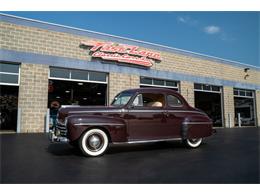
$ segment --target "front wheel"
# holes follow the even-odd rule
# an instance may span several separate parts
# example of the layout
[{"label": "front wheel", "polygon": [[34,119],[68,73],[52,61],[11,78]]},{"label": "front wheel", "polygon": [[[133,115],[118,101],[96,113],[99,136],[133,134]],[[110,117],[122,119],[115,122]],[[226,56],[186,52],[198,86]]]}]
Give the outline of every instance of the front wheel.
[{"label": "front wheel", "polygon": [[184,142],[188,147],[192,148],[196,148],[200,146],[202,142],[202,138],[198,138],[194,139],[188,139],[184,140]]},{"label": "front wheel", "polygon": [[94,156],[92,157],[103,155],[106,150],[108,146],[108,138],[105,132],[99,129],[91,129],[91,130],[84,132],[79,141],[79,146],[82,152],[85,156]]}]

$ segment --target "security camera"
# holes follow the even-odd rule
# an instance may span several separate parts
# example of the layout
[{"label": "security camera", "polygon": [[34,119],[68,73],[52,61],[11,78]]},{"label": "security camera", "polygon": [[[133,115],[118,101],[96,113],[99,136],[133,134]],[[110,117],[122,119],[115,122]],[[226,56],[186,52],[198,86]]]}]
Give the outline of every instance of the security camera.
[{"label": "security camera", "polygon": [[248,70],[249,72],[250,68],[244,68],[245,75],[244,78],[246,81],[247,77],[249,77]]},{"label": "security camera", "polygon": [[250,70],[250,68],[245,68],[244,71],[245,73],[249,71],[247,70]]}]

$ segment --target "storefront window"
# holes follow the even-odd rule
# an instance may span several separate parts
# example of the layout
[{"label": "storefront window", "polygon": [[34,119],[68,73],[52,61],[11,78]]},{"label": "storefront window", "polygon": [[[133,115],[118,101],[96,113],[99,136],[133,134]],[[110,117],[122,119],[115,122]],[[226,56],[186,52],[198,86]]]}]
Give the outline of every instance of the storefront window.
[{"label": "storefront window", "polygon": [[212,86],[212,91],[220,91],[220,87],[218,86]]},{"label": "storefront window", "polygon": [[155,82],[152,84],[157,85],[165,85],[164,80],[154,79],[153,81]]},{"label": "storefront window", "polygon": [[141,77],[140,82],[142,84],[148,84],[152,85],[153,83],[151,78],[149,78]]},{"label": "storefront window", "polygon": [[15,64],[4,63],[0,63],[0,84],[14,85],[18,85],[19,83],[19,65]]},{"label": "storefront window", "polygon": [[194,83],[194,89],[198,91],[207,91],[211,92],[209,91],[216,92],[220,92],[221,90],[221,88],[222,87],[213,85],[205,84]]},{"label": "storefront window", "polygon": [[178,82],[176,81],[171,80],[167,80],[151,78],[144,77],[140,77],[140,87],[161,87],[173,89],[173,90],[178,91]]},{"label": "storefront window", "polygon": [[0,74],[0,82],[3,83],[18,83],[18,76],[17,75],[5,74]]},{"label": "storefront window", "polygon": [[82,80],[88,80],[88,72],[86,71],[72,70],[71,73],[71,79]]},{"label": "storefront window", "polygon": [[241,96],[245,96],[246,95],[245,91],[240,91],[239,94]]},{"label": "storefront window", "polygon": [[177,82],[173,81],[167,81],[166,79],[166,86],[173,87],[177,87]]},{"label": "storefront window", "polygon": [[107,73],[90,71],[80,70],[70,69],[54,68],[50,68],[50,78],[57,79],[62,78],[70,80],[87,81],[101,82],[106,83],[107,81]]},{"label": "storefront window", "polygon": [[207,90],[210,91],[211,89],[210,85],[203,85],[203,90]]},{"label": "storefront window", "polygon": [[106,82],[106,78],[107,74],[106,73],[96,72],[89,72],[89,80],[96,81]]},{"label": "storefront window", "polygon": [[63,78],[68,78],[69,80],[70,76],[70,71],[66,69],[51,68],[50,69],[50,77]]},{"label": "storefront window", "polygon": [[4,63],[0,63],[0,72],[11,73],[19,73],[19,65],[11,64]]}]

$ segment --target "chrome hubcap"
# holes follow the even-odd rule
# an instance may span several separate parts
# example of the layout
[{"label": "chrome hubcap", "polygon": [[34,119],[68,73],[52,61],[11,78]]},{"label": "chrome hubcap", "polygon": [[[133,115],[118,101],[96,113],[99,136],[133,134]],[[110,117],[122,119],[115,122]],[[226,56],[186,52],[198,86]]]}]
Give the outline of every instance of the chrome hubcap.
[{"label": "chrome hubcap", "polygon": [[200,139],[190,139],[189,141],[194,144],[200,141]]},{"label": "chrome hubcap", "polygon": [[99,150],[101,148],[102,144],[102,140],[100,136],[96,134],[94,134],[90,136],[89,137],[87,140],[87,144],[90,150],[95,151]]}]

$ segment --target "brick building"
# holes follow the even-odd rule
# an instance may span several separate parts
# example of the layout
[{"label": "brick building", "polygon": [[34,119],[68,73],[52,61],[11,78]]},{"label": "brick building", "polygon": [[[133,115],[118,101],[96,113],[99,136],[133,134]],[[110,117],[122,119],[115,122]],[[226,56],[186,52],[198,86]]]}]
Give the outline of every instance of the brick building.
[{"label": "brick building", "polygon": [[[110,103],[115,95],[122,90],[130,88],[149,87],[164,87],[179,91],[187,100],[190,104],[203,110],[213,119],[215,127],[254,126],[260,126],[260,68],[254,66],[164,46],[100,33],[18,17],[0,14],[0,58],[1,116],[1,130],[13,130],[19,132],[42,132],[48,129],[50,121],[49,115],[52,111],[52,106],[69,105],[106,105]],[[136,50],[145,52],[133,55],[117,50],[111,51],[111,46],[130,47],[135,46]],[[94,52],[93,45],[86,47],[83,43],[98,42],[104,43],[103,47],[99,47]],[[122,56],[127,60],[126,56],[139,62],[122,61]],[[160,55],[160,60],[153,58],[153,54]],[[96,52],[102,53],[103,56],[97,56]],[[153,63],[148,66],[143,63]],[[110,51],[106,50],[109,46]]]}]

